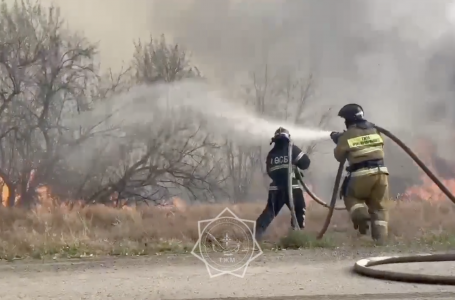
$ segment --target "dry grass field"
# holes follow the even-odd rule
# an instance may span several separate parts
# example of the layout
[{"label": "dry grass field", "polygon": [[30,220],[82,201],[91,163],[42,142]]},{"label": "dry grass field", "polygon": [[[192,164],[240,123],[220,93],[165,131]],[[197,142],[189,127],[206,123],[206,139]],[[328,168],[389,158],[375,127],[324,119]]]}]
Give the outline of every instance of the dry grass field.
[{"label": "dry grass field", "polygon": [[[65,206],[43,207],[28,211],[17,209],[0,208],[0,257],[8,260],[27,257],[37,258],[52,257],[57,258],[112,255],[145,255],[168,251],[175,252],[189,252],[198,238],[197,224],[199,220],[214,218],[227,206],[222,204],[212,205],[189,206],[179,205],[165,210],[155,207],[119,209],[98,205],[69,209]],[[447,201],[430,202],[426,201],[410,201],[408,202],[390,202],[390,245],[397,246],[427,245],[433,247],[446,247],[455,244],[455,218],[451,217],[455,210],[455,206]],[[327,210],[314,203],[309,202],[305,234],[299,235],[298,240],[286,238],[290,225],[290,216],[287,209],[274,220],[267,233],[267,239],[275,248],[354,247],[366,247],[373,246],[369,238],[359,238],[349,222],[346,211],[335,211],[329,230],[323,240],[317,241],[314,237],[323,225]],[[241,218],[255,220],[266,203],[245,204],[229,205],[230,209]]]}]

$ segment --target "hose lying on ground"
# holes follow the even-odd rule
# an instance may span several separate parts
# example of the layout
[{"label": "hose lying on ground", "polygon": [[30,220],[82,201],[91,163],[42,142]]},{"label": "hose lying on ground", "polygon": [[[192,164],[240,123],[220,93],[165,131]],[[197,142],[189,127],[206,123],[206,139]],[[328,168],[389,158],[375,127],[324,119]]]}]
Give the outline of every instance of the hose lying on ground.
[{"label": "hose lying on ground", "polygon": [[455,261],[455,254],[427,254],[422,255],[387,257],[377,257],[366,259],[362,259],[356,262],[353,270],[358,274],[372,278],[405,282],[430,284],[445,285],[455,285],[455,276],[430,275],[411,273],[406,273],[382,270],[372,269],[370,267],[374,266],[390,264],[421,262],[440,262]]},{"label": "hose lying on ground", "polygon": [[[361,275],[378,279],[416,283],[448,285],[455,285],[455,276],[426,275],[424,274],[412,274],[388,271],[373,269],[369,267],[380,265],[398,263],[425,262],[438,262],[455,261],[455,254],[432,254],[428,255],[419,255],[395,257],[379,257],[359,260],[355,263],[353,271]],[[428,168],[401,140],[385,129],[375,125],[376,129],[381,133],[388,137],[407,153],[416,163],[430,178],[451,201],[455,204],[455,197],[443,184]]]}]

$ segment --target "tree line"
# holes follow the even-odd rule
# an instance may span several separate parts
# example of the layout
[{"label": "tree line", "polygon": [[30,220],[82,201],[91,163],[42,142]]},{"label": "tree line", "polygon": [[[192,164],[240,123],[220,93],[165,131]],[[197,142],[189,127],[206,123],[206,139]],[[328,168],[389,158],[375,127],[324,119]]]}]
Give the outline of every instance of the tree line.
[{"label": "tree line", "polygon": [[[21,1],[9,6],[3,1],[0,8],[0,177],[9,191],[7,206],[32,206],[36,200],[36,188],[46,184],[59,199],[75,199],[90,203],[111,203],[113,195],[123,204],[134,203],[150,204],[176,195],[188,200],[201,201],[216,201],[220,200],[243,201],[252,195],[254,189],[266,189],[268,185],[264,160],[266,149],[260,146],[245,146],[233,140],[211,136],[204,123],[172,117],[172,112],[158,123],[152,122],[139,127],[110,123],[111,115],[107,114],[97,123],[69,125],[67,121],[92,111],[100,104],[107,105],[117,95],[124,94],[137,85],[151,85],[161,82],[175,82],[189,78],[202,78],[200,70],[191,64],[187,51],[178,44],[167,43],[165,36],[134,42],[134,53],[128,65],[118,71],[101,72],[97,64],[97,46],[68,28],[57,7],[45,7],[38,3]],[[258,70],[252,70],[248,84],[239,88],[246,105],[252,107],[258,114],[303,124],[302,115],[313,96],[313,78],[292,70],[273,70],[265,64]],[[316,144],[305,145],[306,152],[311,153]],[[319,120],[322,127],[329,116],[325,114]],[[282,102],[277,108],[276,98]]]}]

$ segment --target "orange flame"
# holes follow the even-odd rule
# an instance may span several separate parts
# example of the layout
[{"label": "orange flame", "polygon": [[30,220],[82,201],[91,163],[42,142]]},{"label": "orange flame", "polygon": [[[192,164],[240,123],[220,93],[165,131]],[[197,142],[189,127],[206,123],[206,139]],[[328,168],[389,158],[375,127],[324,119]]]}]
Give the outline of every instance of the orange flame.
[{"label": "orange flame", "polygon": [[[71,210],[75,208],[82,208],[86,204],[80,200],[62,201],[54,196],[52,194],[50,187],[43,185],[37,187],[35,190],[38,199],[36,207],[36,210],[41,211],[48,211],[52,209],[58,208],[66,210]],[[174,215],[173,211],[177,210],[182,211],[186,210],[186,205],[185,201],[178,197],[174,197],[158,205],[158,208],[165,210],[167,215]],[[118,193],[114,192],[109,198],[112,203],[112,206],[126,210],[135,210],[137,207],[130,205],[126,205],[127,199],[119,199]],[[10,193],[9,189],[0,176],[0,188],[2,205],[6,208]],[[35,169],[30,174],[30,178],[27,184],[27,190],[30,186],[35,177]],[[19,203],[21,197],[18,195],[15,200],[15,204]],[[104,204],[99,204],[104,206]]]},{"label": "orange flame", "polygon": [[[415,185],[407,189],[404,195],[408,198],[416,198],[420,200],[425,200],[433,202],[438,201],[442,201],[446,199],[446,196],[442,193],[438,187],[426,174],[422,172],[420,178],[422,182],[420,185]],[[432,154],[436,152],[436,146],[430,142],[424,140],[420,140],[417,145],[418,153],[419,157],[425,162],[432,172],[439,178],[441,177],[437,172],[431,158]],[[441,181],[450,191],[455,192],[455,177],[450,179],[440,179]]]}]

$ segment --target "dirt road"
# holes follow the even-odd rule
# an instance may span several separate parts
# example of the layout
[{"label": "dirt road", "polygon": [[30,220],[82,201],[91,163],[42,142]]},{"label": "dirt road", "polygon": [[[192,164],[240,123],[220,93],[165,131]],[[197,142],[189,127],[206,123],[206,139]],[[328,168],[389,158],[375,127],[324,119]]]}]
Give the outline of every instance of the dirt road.
[{"label": "dirt road", "polygon": [[[4,263],[0,265],[0,300],[17,299],[119,299],[217,299],[229,297],[234,298],[263,299],[347,299],[444,299],[455,299],[455,287],[429,286],[380,281],[358,277],[350,273],[350,269],[355,261],[363,255],[373,255],[373,253],[357,253],[349,254],[330,251],[293,251],[274,254],[265,254],[251,265],[244,279],[227,276],[210,279],[203,264],[191,256],[159,256],[147,258],[123,259],[110,259],[87,262],[28,263],[24,262]],[[395,268],[412,271],[442,274],[455,273],[455,264],[440,264],[403,265]]]}]

